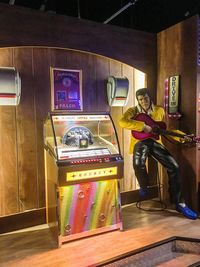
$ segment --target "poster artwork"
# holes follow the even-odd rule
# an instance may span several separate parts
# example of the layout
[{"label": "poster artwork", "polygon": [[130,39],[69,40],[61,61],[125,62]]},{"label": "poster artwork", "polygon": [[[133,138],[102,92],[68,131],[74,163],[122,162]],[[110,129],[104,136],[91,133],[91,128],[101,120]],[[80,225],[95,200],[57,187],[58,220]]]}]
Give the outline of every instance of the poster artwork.
[{"label": "poster artwork", "polygon": [[59,69],[53,68],[52,71],[52,79],[53,85],[52,83],[53,90],[52,94],[53,98],[53,110],[66,110],[73,111],[82,110],[82,100],[81,75],[81,71],[79,70],[73,70]]}]

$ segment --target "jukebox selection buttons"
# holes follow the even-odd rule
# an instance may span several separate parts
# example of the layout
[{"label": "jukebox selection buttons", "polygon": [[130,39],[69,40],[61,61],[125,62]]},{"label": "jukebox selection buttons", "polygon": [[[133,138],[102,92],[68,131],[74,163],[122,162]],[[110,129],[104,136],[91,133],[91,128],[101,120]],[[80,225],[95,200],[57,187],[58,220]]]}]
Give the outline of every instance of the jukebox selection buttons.
[{"label": "jukebox selection buttons", "polygon": [[102,163],[103,161],[103,159],[99,158],[94,158],[90,159],[84,159],[74,160],[70,162],[70,164],[75,165],[83,164],[94,163]]},{"label": "jukebox selection buttons", "polygon": [[122,160],[122,157],[121,156],[109,157],[107,156],[105,157],[100,158],[96,157],[98,158],[82,159],[76,159],[69,162],[70,165],[76,165],[85,164],[100,163],[105,163],[118,161]]}]

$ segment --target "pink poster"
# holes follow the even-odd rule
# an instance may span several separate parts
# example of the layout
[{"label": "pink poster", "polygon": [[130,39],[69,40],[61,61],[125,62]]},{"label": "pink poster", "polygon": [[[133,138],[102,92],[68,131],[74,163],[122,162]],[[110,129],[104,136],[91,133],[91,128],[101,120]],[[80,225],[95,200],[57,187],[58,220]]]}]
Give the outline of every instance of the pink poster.
[{"label": "pink poster", "polygon": [[81,85],[82,81],[82,74],[81,70],[71,70],[65,69],[51,68],[52,86],[52,110],[62,110],[75,111],[82,110],[82,89]]}]

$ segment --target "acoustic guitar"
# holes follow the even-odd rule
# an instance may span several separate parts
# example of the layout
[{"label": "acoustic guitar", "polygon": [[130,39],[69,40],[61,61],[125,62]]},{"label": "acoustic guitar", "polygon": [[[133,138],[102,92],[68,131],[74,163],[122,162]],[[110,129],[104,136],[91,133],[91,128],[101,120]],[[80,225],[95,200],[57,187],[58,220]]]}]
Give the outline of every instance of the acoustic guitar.
[{"label": "acoustic guitar", "polygon": [[158,140],[160,135],[163,135],[168,136],[166,135],[179,137],[181,138],[188,137],[191,139],[191,142],[196,142],[196,143],[200,142],[200,138],[198,137],[194,137],[194,135],[187,135],[178,133],[171,131],[166,130],[167,127],[165,122],[161,121],[155,121],[148,115],[144,113],[138,113],[133,119],[135,120],[144,122],[144,123],[152,128],[152,132],[150,133],[141,132],[133,130],[131,131],[133,137],[139,140],[143,140],[148,138],[152,138],[156,140]]}]

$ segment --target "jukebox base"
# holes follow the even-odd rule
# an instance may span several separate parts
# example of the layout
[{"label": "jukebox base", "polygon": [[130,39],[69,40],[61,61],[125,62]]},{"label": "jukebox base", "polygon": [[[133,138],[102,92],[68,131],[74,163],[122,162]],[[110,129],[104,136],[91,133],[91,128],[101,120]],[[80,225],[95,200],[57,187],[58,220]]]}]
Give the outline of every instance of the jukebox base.
[{"label": "jukebox base", "polygon": [[121,230],[122,230],[122,225],[121,223],[117,223],[116,225],[109,226],[91,230],[75,234],[66,236],[63,236],[59,235],[59,244],[60,246],[65,243],[68,242],[75,240],[76,240],[89,237],[92,236],[101,234],[112,231]]}]

